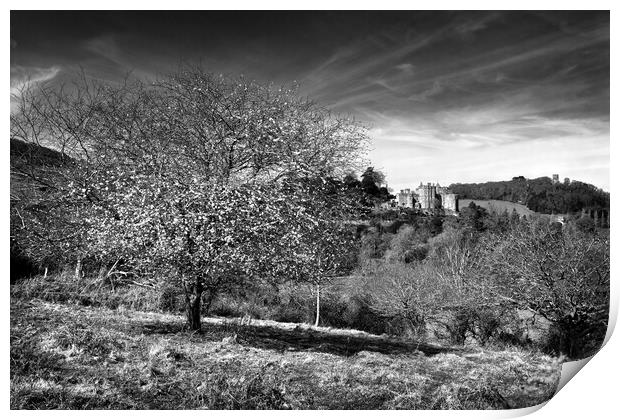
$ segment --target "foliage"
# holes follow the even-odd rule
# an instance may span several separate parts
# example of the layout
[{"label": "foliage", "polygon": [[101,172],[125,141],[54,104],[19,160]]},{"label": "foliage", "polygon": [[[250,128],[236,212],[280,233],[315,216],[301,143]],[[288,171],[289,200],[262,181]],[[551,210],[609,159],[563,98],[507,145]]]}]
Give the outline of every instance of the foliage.
[{"label": "foliage", "polygon": [[399,262],[410,263],[423,260],[426,256],[428,251],[425,245],[427,238],[424,229],[417,229],[409,225],[403,225],[399,230],[397,235],[392,238],[390,244],[390,248],[386,255],[386,259],[389,261],[395,261]]},{"label": "foliage", "polygon": [[582,217],[578,219],[577,218],[576,225],[577,229],[582,232],[585,233],[593,233],[596,231],[596,227],[595,223],[593,219],[589,217]]},{"label": "foliage", "polygon": [[516,177],[509,181],[489,182],[477,184],[452,184],[449,188],[461,197],[477,200],[504,200],[524,204],[533,211],[546,214],[559,213],[571,213],[578,212],[585,208],[598,208],[608,209],[610,204],[609,193],[589,184],[577,181],[573,181],[567,184],[553,184],[551,179],[547,177],[532,179],[527,179],[523,177]]},{"label": "foliage", "polygon": [[485,264],[496,277],[505,301],[514,303],[523,308],[527,308],[544,317],[559,327],[563,337],[560,350],[572,357],[581,356],[588,342],[601,340],[606,330],[609,305],[610,255],[608,238],[595,234],[577,231],[571,224],[564,228],[540,220],[520,225],[507,234],[490,236],[485,244]]},{"label": "foliage", "polygon": [[481,231],[485,229],[485,220],[488,216],[487,211],[483,208],[477,205],[473,201],[466,208],[461,209],[461,213],[460,217],[461,223],[477,231]]},{"label": "foliage", "polygon": [[391,195],[386,187],[381,185],[385,183],[385,176],[382,172],[374,170],[374,167],[369,167],[361,174],[361,179],[360,181],[354,173],[350,173],[345,176],[343,180],[348,190],[356,192],[359,196],[359,200],[361,204],[367,207],[375,207],[396,197]]},{"label": "foliage", "polygon": [[[111,206],[119,209],[119,219],[112,217],[101,217],[92,224],[98,228],[92,232],[90,243],[103,258],[120,258],[138,274],[146,275],[173,268],[187,294],[191,296],[197,306],[204,291],[207,307],[216,294],[242,286],[249,281],[278,281],[282,279],[297,279],[301,281],[320,281],[319,275],[327,275],[339,267],[335,254],[340,248],[338,244],[329,242],[326,238],[340,238],[339,221],[320,217],[326,206],[313,206],[317,202],[304,195],[309,202],[305,202],[298,188],[297,193],[274,185],[262,184],[233,187],[226,185],[174,184],[133,173],[129,183],[123,183],[123,178],[110,176],[108,171],[105,182],[113,182],[116,192],[109,195]],[[318,234],[329,230],[332,236]],[[201,311],[189,302],[193,310]]]}]

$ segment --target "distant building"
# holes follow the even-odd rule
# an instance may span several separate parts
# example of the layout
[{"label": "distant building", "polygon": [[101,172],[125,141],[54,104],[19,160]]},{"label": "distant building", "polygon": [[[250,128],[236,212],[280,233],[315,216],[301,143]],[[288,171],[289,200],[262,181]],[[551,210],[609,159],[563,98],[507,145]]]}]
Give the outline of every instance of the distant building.
[{"label": "distant building", "polygon": [[412,208],[416,208],[422,210],[433,210],[442,208],[447,211],[455,213],[459,211],[458,206],[458,196],[445,187],[441,187],[438,183],[434,184],[430,183],[425,184],[420,183],[419,187],[413,191],[406,189],[401,190],[397,197],[399,207]]},{"label": "distant building", "polygon": [[421,182],[420,185],[416,190],[418,197],[419,208],[427,210],[432,210],[436,208],[438,203],[436,202],[437,194],[437,186],[428,182],[425,186]]},{"label": "distant building", "polygon": [[445,193],[441,194],[441,201],[443,209],[449,211],[456,213],[459,212],[458,199],[458,195],[453,193],[447,192],[449,193]]},{"label": "distant building", "polygon": [[559,174],[553,174],[552,177],[552,183],[554,184],[558,184],[559,182]]},{"label": "distant building", "polygon": [[567,177],[565,177],[564,180],[564,184],[569,185],[570,183],[570,179]]},{"label": "distant building", "polygon": [[413,194],[410,189],[403,189],[397,194],[398,206],[408,208],[413,208],[415,200],[413,196]]}]

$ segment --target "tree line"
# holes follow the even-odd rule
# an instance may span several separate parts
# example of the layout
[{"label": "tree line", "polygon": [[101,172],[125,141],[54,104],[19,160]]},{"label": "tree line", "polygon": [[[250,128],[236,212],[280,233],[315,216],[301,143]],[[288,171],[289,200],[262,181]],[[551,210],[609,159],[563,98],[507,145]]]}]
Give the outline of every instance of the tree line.
[{"label": "tree line", "polygon": [[458,183],[450,185],[450,189],[461,197],[477,200],[504,200],[524,204],[533,211],[546,214],[557,214],[576,213],[586,208],[603,209],[609,209],[610,202],[609,193],[592,185],[578,181],[565,182],[554,184],[550,178],[544,177],[529,179],[519,176],[509,181],[504,181],[464,184]]}]

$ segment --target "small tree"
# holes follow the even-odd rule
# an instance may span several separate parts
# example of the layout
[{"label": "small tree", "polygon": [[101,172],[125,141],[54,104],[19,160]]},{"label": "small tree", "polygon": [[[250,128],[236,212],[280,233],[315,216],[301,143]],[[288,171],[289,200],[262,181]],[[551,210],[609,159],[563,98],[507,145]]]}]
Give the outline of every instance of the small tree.
[{"label": "small tree", "polygon": [[448,227],[444,232],[430,239],[428,244],[429,248],[430,259],[436,268],[436,274],[439,280],[453,290],[455,294],[463,296],[466,294],[471,294],[477,286],[474,280],[473,272],[478,268],[476,267],[478,258],[476,244],[478,237],[477,232],[469,228],[456,229],[452,227]]},{"label": "small tree", "polygon": [[[361,181],[359,185],[364,196],[363,201],[366,206],[374,206],[386,202],[396,197],[389,193],[388,188],[381,186],[385,181],[385,176],[382,172],[374,170],[374,167],[368,167],[361,176]],[[349,182],[351,186],[350,179]]]},{"label": "small tree", "polygon": [[477,231],[481,231],[485,230],[485,220],[488,216],[488,212],[482,207],[477,205],[472,201],[469,205],[461,210],[461,219],[464,224]]},{"label": "small tree", "polygon": [[316,291],[316,307],[315,326],[319,325],[320,320],[321,288],[331,283],[337,278],[349,273],[356,264],[359,247],[355,238],[355,225],[350,223],[358,218],[360,210],[355,201],[355,194],[351,194],[342,183],[332,178],[319,177],[299,180],[290,186],[289,193],[301,206],[303,210],[297,213],[297,219],[299,224],[298,239],[298,247],[295,251],[298,264],[296,279],[302,282],[306,282],[314,286]]},{"label": "small tree", "polygon": [[370,305],[373,310],[387,318],[405,321],[409,328],[416,334],[424,330],[426,322],[443,302],[440,289],[435,286],[436,278],[428,265],[423,263],[407,264],[395,262],[388,263],[382,262],[378,264],[370,265],[365,268],[366,286],[369,292]]}]

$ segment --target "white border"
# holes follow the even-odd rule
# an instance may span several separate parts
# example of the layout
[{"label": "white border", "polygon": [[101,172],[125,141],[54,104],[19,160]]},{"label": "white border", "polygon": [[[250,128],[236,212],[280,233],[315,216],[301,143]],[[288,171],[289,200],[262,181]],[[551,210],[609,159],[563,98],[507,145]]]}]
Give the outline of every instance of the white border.
[{"label": "white border", "polygon": [[[8,1],[9,9],[21,10],[84,9],[96,10],[169,9],[223,9],[232,10],[255,9],[289,9],[306,10],[329,9],[333,10],[350,9],[404,9],[427,10],[580,10],[584,9],[611,10],[612,45],[611,74],[617,74],[617,48],[613,41],[619,24],[613,6],[616,2],[591,0],[587,2],[524,0],[517,2],[479,1],[436,1],[430,2],[384,1],[378,2],[321,0],[297,2],[271,1],[250,2],[246,1],[207,2],[178,0],[173,2],[166,2],[157,0],[145,2],[110,0],[103,2],[53,1]],[[530,415],[532,419],[544,419],[554,417],[565,419],[582,419],[587,417],[599,419],[616,418],[618,403],[617,385],[619,369],[618,355],[620,355],[616,333],[598,354],[548,403]],[[462,418],[469,419],[492,418],[509,418],[526,414],[530,409],[512,411],[470,412],[406,412],[338,412],[251,412],[252,417],[265,418],[286,418],[293,417],[310,418],[319,415],[325,419],[363,416],[404,418]],[[6,298],[8,302],[8,261],[9,249],[8,236],[9,158],[7,137],[2,158],[4,182],[0,184],[0,195],[4,209],[1,230],[5,239],[2,254],[6,286]],[[8,412],[9,400],[8,362],[9,358],[9,304],[5,308],[6,317],[2,325],[5,342],[3,349],[4,407]],[[123,417],[162,418],[171,414],[161,412],[114,412],[94,411],[85,414],[92,418]],[[619,297],[615,258],[617,248],[612,240],[612,326],[616,321]],[[12,417],[29,418],[41,416],[59,418],[83,416],[84,412],[14,412],[7,413]],[[173,416],[192,417],[213,415],[223,419],[236,418],[247,415],[242,412],[203,413],[199,412],[173,412]],[[5,41],[2,45],[5,68],[9,75],[5,80],[10,79],[10,57],[9,36],[5,36]],[[611,147],[611,174],[610,185],[614,187],[617,174],[614,163],[618,147],[613,141]],[[618,85],[612,80],[611,121],[617,122],[617,109],[614,105]],[[4,103],[5,111],[5,134],[9,132],[9,102],[7,98]],[[10,14],[8,10],[2,17],[5,34],[10,31]],[[612,193],[612,215],[619,209],[617,195]],[[615,138],[613,122],[609,138]],[[615,239],[617,229],[613,228],[612,235]]]}]

